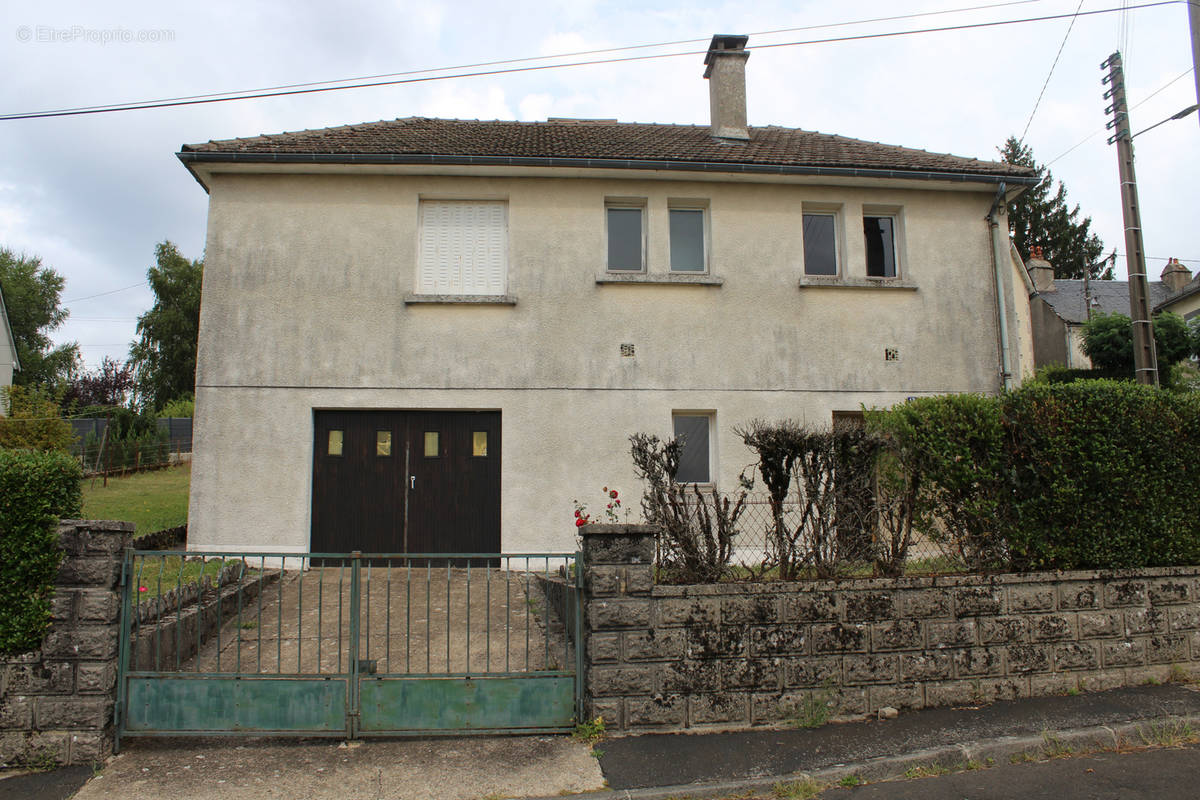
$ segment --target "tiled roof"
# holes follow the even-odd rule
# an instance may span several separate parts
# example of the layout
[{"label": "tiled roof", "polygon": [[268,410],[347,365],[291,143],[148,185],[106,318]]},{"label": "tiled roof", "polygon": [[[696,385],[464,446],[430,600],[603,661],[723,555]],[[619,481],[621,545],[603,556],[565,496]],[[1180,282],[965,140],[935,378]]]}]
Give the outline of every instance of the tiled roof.
[{"label": "tiled roof", "polygon": [[[1055,279],[1055,290],[1039,294],[1054,310],[1059,317],[1070,324],[1081,324],[1087,321],[1087,313],[1084,297],[1084,280],[1063,280]],[[1093,302],[1092,310],[1105,313],[1119,312],[1130,315],[1129,286],[1128,281],[1092,280],[1089,284],[1088,292]],[[1160,281],[1148,283],[1150,307],[1155,307],[1170,295],[1170,289]]]},{"label": "tiled roof", "polygon": [[315,155],[327,160],[362,155],[633,160],[717,164],[787,167],[815,167],[948,173],[1028,179],[1034,173],[1027,168],[777,126],[751,127],[749,142],[713,138],[708,126],[626,123],[607,121],[570,121],[524,122],[408,118],[363,124],[184,145],[180,158],[196,152],[221,161],[220,155],[252,157]]}]

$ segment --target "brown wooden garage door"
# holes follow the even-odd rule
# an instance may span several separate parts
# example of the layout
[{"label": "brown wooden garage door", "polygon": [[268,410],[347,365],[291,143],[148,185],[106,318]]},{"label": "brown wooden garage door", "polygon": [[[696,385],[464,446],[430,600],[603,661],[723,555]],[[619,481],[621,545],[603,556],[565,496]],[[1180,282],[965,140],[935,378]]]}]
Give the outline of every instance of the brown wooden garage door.
[{"label": "brown wooden garage door", "polygon": [[315,552],[414,553],[498,553],[500,549],[500,494],[501,412],[401,411],[315,411],[315,425],[311,551]]}]

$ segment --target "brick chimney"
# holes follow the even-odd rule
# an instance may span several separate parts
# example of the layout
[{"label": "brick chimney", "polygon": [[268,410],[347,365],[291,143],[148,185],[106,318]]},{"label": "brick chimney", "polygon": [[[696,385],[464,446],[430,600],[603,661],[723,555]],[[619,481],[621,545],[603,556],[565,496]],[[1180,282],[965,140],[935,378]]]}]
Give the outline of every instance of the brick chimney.
[{"label": "brick chimney", "polygon": [[704,61],[706,67],[703,78],[709,79],[711,132],[714,137],[729,139],[749,140],[746,109],[745,64],[750,54],[744,49],[749,37],[744,35],[714,35]]},{"label": "brick chimney", "polygon": [[1043,258],[1042,247],[1032,247],[1027,264],[1027,268],[1036,289],[1039,293],[1055,292],[1054,273],[1052,265]]},{"label": "brick chimney", "polygon": [[1192,279],[1192,274],[1190,270],[1182,265],[1176,258],[1170,258],[1167,264],[1161,274],[1161,279],[1166,285],[1172,293],[1181,291]]}]

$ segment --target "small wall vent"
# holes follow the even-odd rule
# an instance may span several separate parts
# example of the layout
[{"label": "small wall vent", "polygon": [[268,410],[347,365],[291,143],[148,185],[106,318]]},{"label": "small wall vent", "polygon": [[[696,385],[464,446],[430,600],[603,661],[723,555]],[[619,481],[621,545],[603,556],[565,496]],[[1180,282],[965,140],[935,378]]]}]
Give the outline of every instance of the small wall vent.
[{"label": "small wall vent", "polygon": [[620,356],[630,358],[635,357],[635,345],[631,343],[622,343],[620,346]]},{"label": "small wall vent", "polygon": [[885,348],[885,361],[890,362],[895,362],[900,360],[900,356],[898,348]]}]

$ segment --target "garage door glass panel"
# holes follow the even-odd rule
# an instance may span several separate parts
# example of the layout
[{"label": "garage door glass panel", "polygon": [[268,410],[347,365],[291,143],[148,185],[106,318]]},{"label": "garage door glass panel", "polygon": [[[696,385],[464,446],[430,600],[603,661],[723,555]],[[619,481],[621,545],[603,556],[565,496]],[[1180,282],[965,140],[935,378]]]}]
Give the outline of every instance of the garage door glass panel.
[{"label": "garage door glass panel", "polygon": [[435,458],[439,456],[440,452],[440,444],[439,442],[440,436],[438,431],[426,431],[424,434],[424,456],[430,458]]},{"label": "garage door glass panel", "polygon": [[376,456],[390,456],[392,451],[392,432],[388,430],[381,430],[376,432]]},{"label": "garage door glass panel", "polygon": [[330,430],[328,437],[327,454],[333,456],[341,456],[343,452],[344,431],[340,430]]},{"label": "garage door glass panel", "polygon": [[472,441],[472,455],[476,457],[486,457],[488,454],[488,436],[487,431],[474,431]]}]

